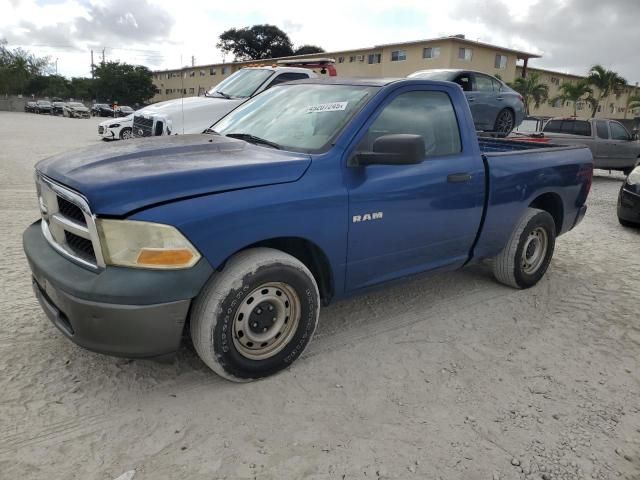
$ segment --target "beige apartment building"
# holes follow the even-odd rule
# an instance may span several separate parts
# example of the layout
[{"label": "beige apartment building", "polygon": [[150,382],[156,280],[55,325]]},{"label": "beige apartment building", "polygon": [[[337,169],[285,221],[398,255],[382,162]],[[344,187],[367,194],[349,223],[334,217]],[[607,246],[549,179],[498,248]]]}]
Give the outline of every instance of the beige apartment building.
[{"label": "beige apartment building", "polygon": [[[321,56],[334,59],[338,76],[369,77],[403,77],[418,70],[446,68],[475,70],[499,77],[508,83],[530,71],[539,72],[542,81],[549,85],[549,98],[554,99],[559,93],[561,83],[578,81],[584,77],[535,68],[529,65],[531,59],[540,58],[539,55],[466,39],[463,35],[381,45],[365,48],[287,57],[287,60],[312,58]],[[154,72],[154,82],[160,92],[153,98],[154,102],[202,94],[241,68],[257,65],[276,65],[282,57],[260,61],[232,62],[188,67]],[[631,118],[640,112],[626,112],[627,97],[639,91],[637,87],[630,87],[621,96],[613,95],[603,101],[599,108],[598,117],[617,118]],[[530,114],[547,117],[573,115],[572,103],[550,100]],[[578,102],[578,116],[591,116],[591,111],[586,102]]]}]

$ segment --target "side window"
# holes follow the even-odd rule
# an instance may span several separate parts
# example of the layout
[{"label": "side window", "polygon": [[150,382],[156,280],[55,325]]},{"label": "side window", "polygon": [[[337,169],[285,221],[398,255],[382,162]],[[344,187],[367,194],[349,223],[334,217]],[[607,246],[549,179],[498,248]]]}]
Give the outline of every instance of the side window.
[{"label": "side window", "polygon": [[587,121],[574,121],[573,123],[573,127],[574,129],[573,134],[577,135],[586,136],[591,136],[591,126],[589,122]]},{"label": "side window", "polygon": [[487,76],[476,74],[475,77],[475,90],[483,92],[488,92],[493,91],[493,82],[491,78]]},{"label": "side window", "polygon": [[610,122],[611,134],[611,138],[614,140],[623,140],[627,141],[630,139],[630,135],[624,126],[617,122]]},{"label": "side window", "polygon": [[459,76],[454,79],[454,83],[456,83],[462,87],[463,91],[467,92],[472,91],[473,87],[472,86],[472,82],[471,78],[469,74],[460,74]]},{"label": "side window", "polygon": [[561,130],[562,125],[562,121],[560,120],[549,120],[545,125],[543,129],[543,131],[553,133],[563,133]]},{"label": "side window", "polygon": [[394,134],[415,134],[420,135],[425,139],[425,156],[438,156],[454,154],[461,152],[461,143],[459,129],[454,109],[449,97],[445,92],[422,91],[415,91],[401,94],[391,101],[383,110],[372,124],[359,146],[357,151],[372,151],[375,140],[380,136]]},{"label": "side window", "polygon": [[297,80],[310,78],[307,74],[303,73],[290,72],[286,72],[279,75],[274,79],[268,87],[269,88],[275,85],[281,84],[282,83]]},{"label": "side window", "polygon": [[597,137],[601,139],[608,139],[609,135],[607,123],[605,120],[599,120],[597,121],[596,122],[596,127]]}]

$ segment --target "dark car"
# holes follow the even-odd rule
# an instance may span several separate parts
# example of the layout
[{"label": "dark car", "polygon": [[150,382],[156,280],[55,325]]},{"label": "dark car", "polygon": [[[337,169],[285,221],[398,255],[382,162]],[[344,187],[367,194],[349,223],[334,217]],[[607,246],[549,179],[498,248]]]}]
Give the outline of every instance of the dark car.
[{"label": "dark car", "polygon": [[107,117],[111,117],[115,116],[114,113],[114,109],[110,105],[106,104],[94,104],[91,108],[91,114],[94,116]]},{"label": "dark car", "polygon": [[505,137],[524,120],[525,112],[523,100],[521,95],[509,87],[502,81],[494,77],[480,72],[454,69],[434,69],[418,71],[410,74],[408,78],[447,81],[455,83],[461,86],[471,110],[476,130],[494,133],[501,137]]},{"label": "dark car", "polygon": [[50,115],[52,108],[52,103],[46,100],[39,100],[37,101],[36,102],[35,109],[35,113],[49,113]]},{"label": "dark car", "polygon": [[30,101],[25,103],[24,111],[27,112],[34,113],[36,110],[36,102],[34,101]]},{"label": "dark car", "polygon": [[65,102],[59,101],[54,101],[52,104],[51,114],[54,115],[63,115],[64,110]]},{"label": "dark car", "polygon": [[628,175],[620,191],[617,206],[617,214],[620,223],[625,226],[633,226],[640,227],[640,164]]},{"label": "dark car", "polygon": [[125,117],[130,115],[134,113],[135,111],[134,109],[129,106],[120,106],[117,111],[117,115],[120,117]]}]

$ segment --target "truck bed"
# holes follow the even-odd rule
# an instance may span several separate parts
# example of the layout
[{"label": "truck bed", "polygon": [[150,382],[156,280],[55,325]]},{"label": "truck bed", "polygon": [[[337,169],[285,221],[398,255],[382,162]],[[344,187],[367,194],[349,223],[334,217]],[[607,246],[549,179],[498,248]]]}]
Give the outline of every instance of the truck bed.
[{"label": "truck bed", "polygon": [[489,154],[512,153],[536,150],[560,149],[575,148],[572,146],[560,145],[549,143],[522,141],[507,139],[502,139],[486,137],[478,137],[479,146],[482,153],[485,154]]}]

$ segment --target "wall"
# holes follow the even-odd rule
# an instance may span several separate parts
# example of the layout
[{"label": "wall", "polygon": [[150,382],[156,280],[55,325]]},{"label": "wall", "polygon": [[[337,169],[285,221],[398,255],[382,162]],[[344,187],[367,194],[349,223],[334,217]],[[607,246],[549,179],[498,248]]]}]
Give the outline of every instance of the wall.
[{"label": "wall", "polygon": [[30,99],[24,98],[20,98],[14,95],[5,96],[5,95],[0,97],[0,111],[24,111],[24,107],[27,101],[30,101]]}]

